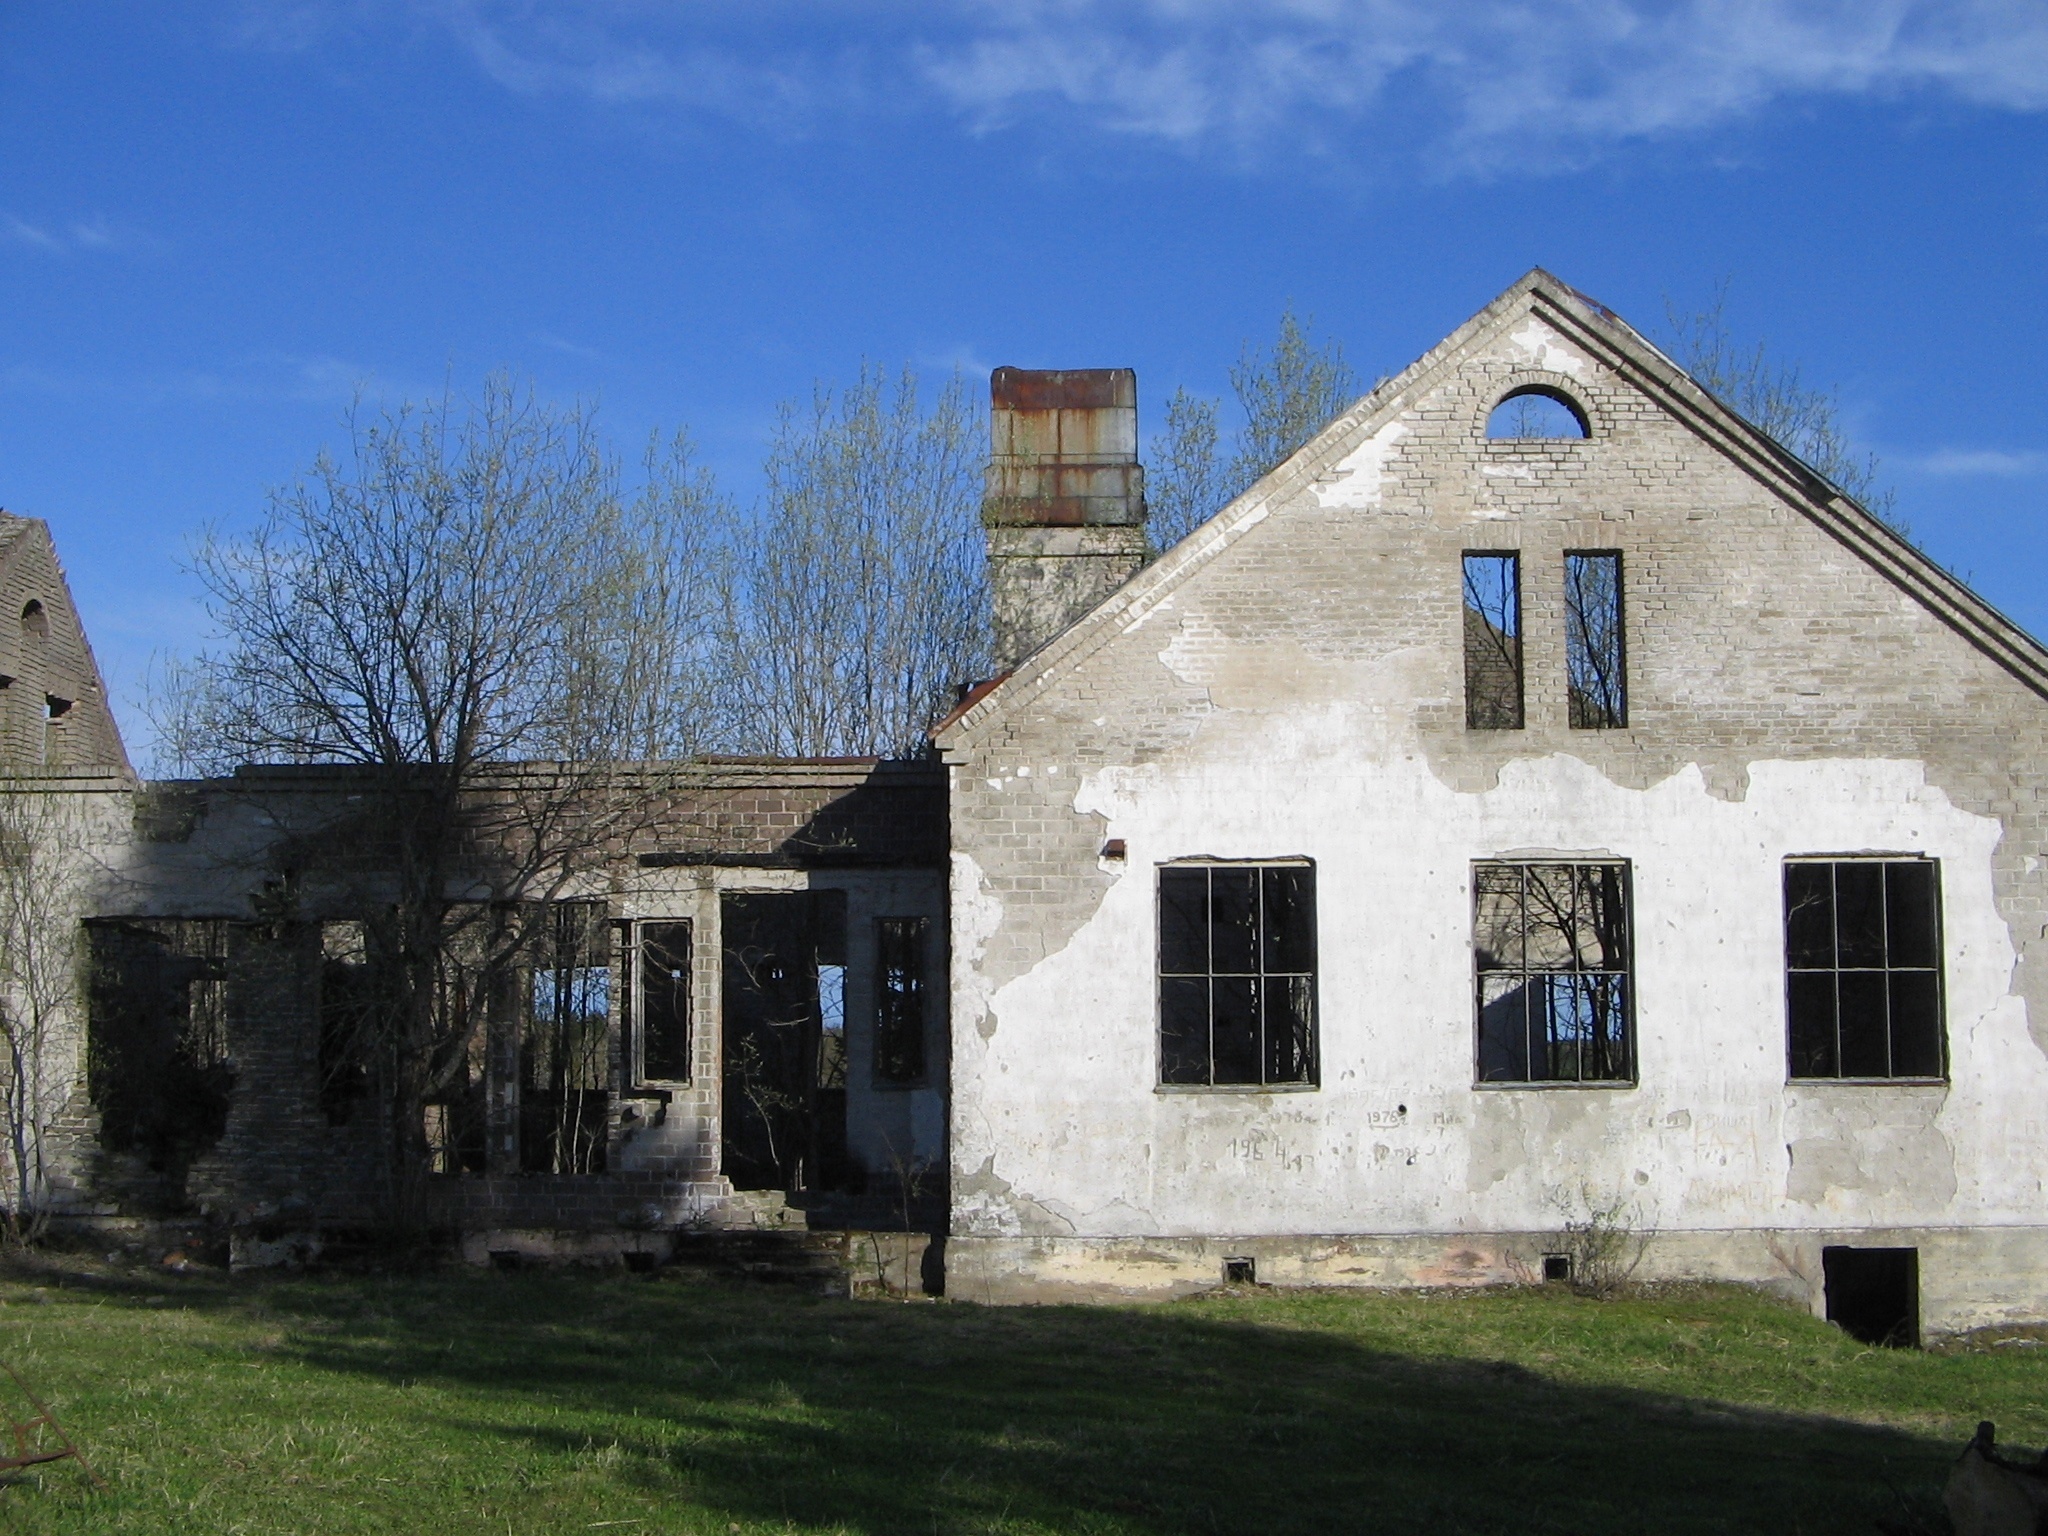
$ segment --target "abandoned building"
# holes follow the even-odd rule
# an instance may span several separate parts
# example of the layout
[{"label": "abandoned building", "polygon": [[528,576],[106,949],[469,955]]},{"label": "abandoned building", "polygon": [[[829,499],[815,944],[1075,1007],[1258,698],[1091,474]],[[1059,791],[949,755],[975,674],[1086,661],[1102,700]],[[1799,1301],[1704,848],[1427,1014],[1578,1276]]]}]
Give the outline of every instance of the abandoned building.
[{"label": "abandoned building", "polygon": [[[934,727],[930,761],[693,763],[664,782],[664,812],[567,893],[456,1087],[428,1108],[434,1214],[469,1250],[649,1254],[703,1226],[899,1225],[941,1236],[946,1291],[973,1300],[1169,1295],[1235,1278],[1282,1284],[1463,1285],[1556,1277],[1589,1222],[1636,1234],[1643,1277],[1751,1281],[1908,1332],[2048,1317],[2047,651],[1595,302],[1534,271],[1170,550],[1147,547],[1134,377],[1126,371],[996,372],[986,522],[1000,671]],[[226,781],[144,785],[130,773],[42,525],[16,521],[0,556],[22,633],[0,637],[8,750],[27,766],[8,789],[68,806],[86,868],[64,917],[91,961],[53,1081],[52,1180],[72,1221],[183,1207],[310,1229],[357,1220],[376,1200],[378,1115],[331,1045],[362,966],[360,893],[280,860],[294,816],[353,792],[342,770],[253,767]]]}]

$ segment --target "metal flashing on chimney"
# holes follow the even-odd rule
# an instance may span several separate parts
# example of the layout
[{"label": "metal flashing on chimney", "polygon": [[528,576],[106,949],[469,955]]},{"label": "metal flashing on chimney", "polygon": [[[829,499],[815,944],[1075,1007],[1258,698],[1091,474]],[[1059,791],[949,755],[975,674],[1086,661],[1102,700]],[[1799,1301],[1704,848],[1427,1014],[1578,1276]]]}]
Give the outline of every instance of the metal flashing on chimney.
[{"label": "metal flashing on chimney", "polygon": [[1139,463],[1135,372],[1127,369],[1033,370],[1003,367],[991,375],[991,454],[983,516],[988,542],[997,664],[1006,669],[1079,618],[1139,569],[1145,561],[1143,471]]}]

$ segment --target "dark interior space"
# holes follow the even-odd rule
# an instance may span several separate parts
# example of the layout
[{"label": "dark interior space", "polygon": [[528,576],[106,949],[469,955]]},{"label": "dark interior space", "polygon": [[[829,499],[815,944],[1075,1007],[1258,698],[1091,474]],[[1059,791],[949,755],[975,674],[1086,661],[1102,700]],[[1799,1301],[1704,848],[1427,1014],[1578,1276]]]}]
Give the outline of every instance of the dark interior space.
[{"label": "dark interior space", "polygon": [[1824,1247],[1823,1260],[1826,1318],[1866,1344],[1914,1349],[1920,1344],[1917,1248]]}]

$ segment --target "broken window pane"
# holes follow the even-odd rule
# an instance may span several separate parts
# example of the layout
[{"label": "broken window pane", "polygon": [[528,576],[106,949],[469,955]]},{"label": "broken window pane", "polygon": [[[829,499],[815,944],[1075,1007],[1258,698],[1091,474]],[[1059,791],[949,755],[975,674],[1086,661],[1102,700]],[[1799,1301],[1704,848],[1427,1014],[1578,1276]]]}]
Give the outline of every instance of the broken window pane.
[{"label": "broken window pane", "polygon": [[1785,864],[1788,1062],[1792,1078],[1887,1079],[1939,1078],[1945,1072],[1941,993],[1938,864],[1924,859],[1801,859]]},{"label": "broken window pane", "polygon": [[875,1024],[875,1078],[882,1083],[902,1085],[921,1083],[926,1078],[924,957],[929,926],[925,918],[883,918],[877,923],[876,1019]]},{"label": "broken window pane", "polygon": [[1626,725],[1624,619],[1621,556],[1617,551],[1568,552],[1565,558],[1568,715],[1570,727],[1584,729],[1620,728]]},{"label": "broken window pane", "polygon": [[1785,876],[1788,963],[1795,968],[1831,968],[1834,963],[1834,915],[1832,866],[1819,863],[1787,864]]},{"label": "broken window pane", "polygon": [[580,1173],[604,1172],[608,1126],[609,937],[602,902],[554,902],[543,921],[520,1039],[520,1161],[523,1172]]},{"label": "broken window pane", "polygon": [[1483,863],[1474,867],[1474,944],[1476,979],[1476,1068],[1480,1082],[1621,1082],[1633,1080],[1626,865],[1618,862]]},{"label": "broken window pane", "polygon": [[1178,866],[1159,870],[1160,1082],[1167,1085],[1245,1086],[1315,1082],[1315,981],[1316,945],[1313,866],[1292,864]]},{"label": "broken window pane", "polygon": [[639,924],[637,1036],[639,1055],[639,1079],[644,1082],[688,1082],[691,1078],[691,989],[692,929],[689,921],[658,921]]},{"label": "broken window pane", "polygon": [[1463,557],[1463,641],[1467,726],[1471,729],[1520,729],[1524,726],[1522,637],[1518,554],[1510,553],[1466,553]]}]

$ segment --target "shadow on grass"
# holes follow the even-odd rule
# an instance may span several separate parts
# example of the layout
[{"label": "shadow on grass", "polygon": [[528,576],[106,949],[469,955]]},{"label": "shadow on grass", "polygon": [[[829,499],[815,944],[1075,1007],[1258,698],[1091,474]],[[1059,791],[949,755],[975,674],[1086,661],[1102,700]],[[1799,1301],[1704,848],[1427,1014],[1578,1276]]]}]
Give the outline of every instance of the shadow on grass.
[{"label": "shadow on grass", "polygon": [[863,1532],[1321,1533],[1372,1529],[1529,1532],[1873,1532],[1902,1513],[1896,1487],[1923,1516],[1934,1508],[1953,1447],[1898,1432],[1631,1390],[1564,1385],[1512,1364],[1410,1357],[1326,1330],[1264,1324],[1200,1303],[1133,1309],[1014,1309],[828,1302],[703,1285],[534,1276],[184,1287],[185,1306],[259,1309],[288,1336],[282,1353],[326,1372],[455,1389],[462,1407],[445,1428],[590,1457],[622,1484],[738,1519]]}]

